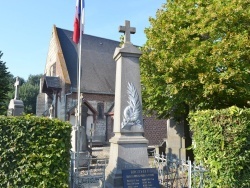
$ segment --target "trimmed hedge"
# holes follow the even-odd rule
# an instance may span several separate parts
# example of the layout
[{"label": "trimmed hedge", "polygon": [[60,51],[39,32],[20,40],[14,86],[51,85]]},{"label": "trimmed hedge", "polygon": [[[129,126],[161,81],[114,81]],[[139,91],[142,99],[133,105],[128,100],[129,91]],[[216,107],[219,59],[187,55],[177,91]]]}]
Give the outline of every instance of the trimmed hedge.
[{"label": "trimmed hedge", "polygon": [[56,119],[50,120],[52,119],[31,116],[27,116],[15,117],[8,117],[0,116],[0,187],[22,187],[29,188],[34,187],[43,188],[47,187],[59,188],[68,187],[71,140],[71,124]]},{"label": "trimmed hedge", "polygon": [[221,187],[225,188],[244,187],[250,187],[250,109],[241,109],[234,106],[227,109],[199,111],[189,115],[190,119],[189,120],[193,133],[194,147],[194,152],[196,161],[201,161],[209,168],[211,179],[205,187]]}]

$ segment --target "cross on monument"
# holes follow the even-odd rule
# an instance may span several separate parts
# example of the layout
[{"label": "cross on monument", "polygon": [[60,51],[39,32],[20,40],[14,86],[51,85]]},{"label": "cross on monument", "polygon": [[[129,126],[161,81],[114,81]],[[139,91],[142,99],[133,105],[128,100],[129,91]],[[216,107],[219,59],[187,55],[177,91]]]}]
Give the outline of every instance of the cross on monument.
[{"label": "cross on monument", "polygon": [[130,21],[125,20],[127,21],[125,21],[125,26],[119,26],[119,32],[124,33],[125,35],[124,39],[124,43],[131,43],[130,38],[130,34],[135,34],[136,30],[136,28],[134,27],[130,27]]},{"label": "cross on monument", "polygon": [[15,87],[15,95],[14,99],[17,100],[19,100],[19,88],[20,82],[19,81],[19,77],[16,77],[16,81],[14,85]]}]

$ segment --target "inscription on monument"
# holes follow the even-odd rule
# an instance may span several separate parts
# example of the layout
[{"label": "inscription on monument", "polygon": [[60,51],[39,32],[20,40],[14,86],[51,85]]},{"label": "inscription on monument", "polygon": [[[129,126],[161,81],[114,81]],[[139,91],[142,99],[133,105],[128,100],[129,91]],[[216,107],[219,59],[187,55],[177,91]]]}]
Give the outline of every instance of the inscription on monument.
[{"label": "inscription on monument", "polygon": [[152,168],[145,168],[141,169],[132,169],[122,170],[123,182],[123,186],[127,188],[160,188],[159,183],[157,170]]}]

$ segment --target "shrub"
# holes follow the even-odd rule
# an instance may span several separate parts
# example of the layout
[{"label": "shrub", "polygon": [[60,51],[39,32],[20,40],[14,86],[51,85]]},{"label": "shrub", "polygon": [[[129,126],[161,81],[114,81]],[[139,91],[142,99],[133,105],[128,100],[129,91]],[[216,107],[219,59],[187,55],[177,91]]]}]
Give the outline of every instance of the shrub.
[{"label": "shrub", "polygon": [[71,140],[71,126],[69,123],[54,119],[43,118],[31,116],[14,117],[8,117],[0,116],[0,187],[42,187],[61,187],[59,188],[68,187],[69,171]]},{"label": "shrub", "polygon": [[199,111],[190,114],[190,119],[189,120],[193,134],[193,140],[195,141],[194,150],[195,157],[197,161],[202,161],[210,170],[211,181],[207,187],[221,187],[225,188],[230,187],[250,187],[250,109],[241,109],[234,106],[227,109]]}]

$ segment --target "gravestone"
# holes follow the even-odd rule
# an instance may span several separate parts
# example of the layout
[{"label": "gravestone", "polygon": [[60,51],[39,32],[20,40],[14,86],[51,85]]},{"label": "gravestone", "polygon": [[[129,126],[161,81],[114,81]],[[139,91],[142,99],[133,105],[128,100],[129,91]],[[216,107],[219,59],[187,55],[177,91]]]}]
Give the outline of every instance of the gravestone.
[{"label": "gravestone", "polygon": [[166,151],[165,151],[168,157],[171,157],[177,159],[186,160],[186,150],[184,125],[184,122],[177,122],[173,119],[175,118],[171,118],[167,120],[167,132],[166,147]]},{"label": "gravestone", "polygon": [[192,149],[186,149],[191,147],[192,145],[192,134],[191,136],[190,128],[188,122],[184,116],[180,121],[176,121],[172,118],[168,119],[167,124],[167,130],[166,149],[166,154],[170,157],[183,160],[187,160],[188,159],[192,161],[194,160],[194,155]]},{"label": "gravestone", "polygon": [[14,85],[15,87],[15,95],[14,99],[11,99],[11,100],[8,107],[8,116],[20,116],[22,115],[24,111],[24,107],[23,102],[22,100],[19,100],[19,85],[20,87],[19,79],[20,78],[16,77],[16,81]]},{"label": "gravestone", "polygon": [[139,58],[142,52],[132,44],[130,40],[130,34],[135,32],[135,28],[130,28],[130,21],[125,21],[125,26],[120,26],[119,31],[125,34],[123,47],[119,48],[116,48],[113,58],[115,59],[116,63],[115,107],[114,108],[114,126],[113,131],[115,135],[109,140],[110,144],[110,154],[109,163],[106,169],[106,183],[107,187],[113,187],[118,188],[123,186],[122,170],[144,168],[148,167],[148,155],[147,151],[148,141],[143,135],[144,131],[142,115],[141,87],[140,78],[140,73]]}]

